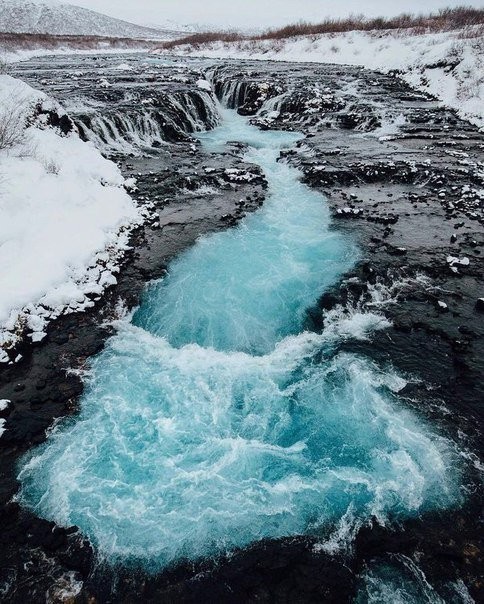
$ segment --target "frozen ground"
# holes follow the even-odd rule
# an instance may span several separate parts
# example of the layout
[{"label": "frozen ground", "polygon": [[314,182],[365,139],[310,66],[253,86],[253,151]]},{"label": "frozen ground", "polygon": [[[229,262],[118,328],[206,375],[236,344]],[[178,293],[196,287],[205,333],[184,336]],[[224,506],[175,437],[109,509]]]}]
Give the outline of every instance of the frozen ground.
[{"label": "frozen ground", "polygon": [[115,48],[111,49],[107,48],[77,49],[70,48],[67,46],[54,49],[39,48],[31,49],[19,49],[15,50],[11,49],[3,53],[0,57],[0,65],[3,61],[6,65],[7,69],[10,64],[23,61],[27,61],[33,58],[54,55],[111,55],[134,54],[140,54],[149,52],[149,48]]},{"label": "frozen ground", "polygon": [[61,313],[84,309],[94,304],[106,286],[116,283],[117,261],[127,248],[129,226],[140,221],[139,212],[125,190],[123,177],[115,164],[107,160],[90,144],[82,142],[75,131],[66,134],[48,124],[50,110],[59,117],[63,110],[42,93],[7,75],[1,75],[0,81],[0,270],[2,277],[0,292],[0,362],[12,360],[6,352],[25,334],[35,342],[43,339],[48,321]]},{"label": "frozen ground", "polygon": [[481,29],[469,28],[450,32],[415,35],[406,31],[349,32],[340,34],[326,34],[298,37],[279,40],[243,41],[230,43],[216,42],[195,47],[181,46],[168,52],[216,58],[246,58],[250,59],[361,65],[367,68],[387,73],[396,69],[407,82],[420,90],[424,90],[442,101],[443,105],[456,109],[460,116],[471,121],[480,127],[484,127],[484,71],[482,66],[484,58],[484,37]]}]

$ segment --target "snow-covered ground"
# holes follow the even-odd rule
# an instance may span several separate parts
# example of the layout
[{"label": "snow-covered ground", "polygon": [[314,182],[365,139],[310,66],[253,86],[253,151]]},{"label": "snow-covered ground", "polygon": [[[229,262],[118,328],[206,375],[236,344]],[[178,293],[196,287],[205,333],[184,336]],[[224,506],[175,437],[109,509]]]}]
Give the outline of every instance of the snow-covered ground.
[{"label": "snow-covered ground", "polygon": [[0,362],[9,361],[5,350],[12,347],[25,332],[34,342],[43,339],[48,321],[62,313],[81,310],[93,305],[105,288],[116,281],[117,263],[127,248],[130,227],[141,221],[140,213],[124,188],[124,178],[115,164],[103,158],[97,149],[81,140],[74,131],[65,136],[59,129],[48,126],[46,111],[52,110],[62,116],[62,109],[42,93],[7,75],[0,75]]},{"label": "snow-covered ground", "polygon": [[67,46],[63,47],[61,46],[54,49],[39,48],[24,50],[26,49],[20,49],[4,51],[0,56],[0,67],[3,62],[8,69],[9,64],[26,61],[38,57],[61,55],[93,55],[97,56],[106,55],[141,54],[149,53],[151,49],[147,47],[131,48],[109,48],[101,47],[90,49],[74,49]]},{"label": "snow-covered ground", "polygon": [[395,70],[401,71],[403,79],[416,88],[427,92],[441,100],[443,104],[457,110],[460,116],[484,127],[484,37],[482,27],[441,33],[429,33],[417,35],[407,31],[350,32],[339,34],[326,34],[291,38],[279,40],[247,41],[228,43],[209,43],[199,47],[182,46],[166,52],[216,58],[247,58],[251,59],[344,64],[359,65],[385,73]]}]

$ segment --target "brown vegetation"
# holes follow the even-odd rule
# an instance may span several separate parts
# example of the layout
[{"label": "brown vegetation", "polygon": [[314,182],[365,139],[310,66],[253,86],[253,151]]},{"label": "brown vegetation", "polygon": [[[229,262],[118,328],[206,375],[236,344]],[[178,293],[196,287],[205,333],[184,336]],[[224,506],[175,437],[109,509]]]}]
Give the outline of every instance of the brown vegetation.
[{"label": "brown vegetation", "polygon": [[415,33],[449,31],[484,24],[484,9],[478,9],[470,7],[458,7],[441,10],[437,13],[422,15],[402,14],[396,17],[368,19],[362,15],[353,16],[343,19],[334,19],[328,18],[319,23],[313,24],[305,22],[301,22],[276,29],[270,29],[258,35],[244,35],[236,31],[206,32],[199,33],[162,43],[159,48],[168,50],[181,45],[188,45],[197,46],[213,42],[227,42],[273,40],[279,40],[297,36],[308,36],[332,33],[340,33],[352,31],[397,30],[415,30]]}]

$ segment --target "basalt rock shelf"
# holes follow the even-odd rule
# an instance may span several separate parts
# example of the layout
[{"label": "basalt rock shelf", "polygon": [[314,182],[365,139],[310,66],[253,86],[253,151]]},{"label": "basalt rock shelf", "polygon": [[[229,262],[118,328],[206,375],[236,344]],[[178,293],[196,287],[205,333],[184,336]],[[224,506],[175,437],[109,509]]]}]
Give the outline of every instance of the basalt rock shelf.
[{"label": "basalt rock shelf", "polygon": [[[47,341],[32,348],[24,346],[24,361],[1,370],[0,397],[14,403],[7,410],[7,431],[0,440],[2,535],[0,594],[6,601],[145,602],[252,602],[387,602],[389,597],[398,602],[467,602],[482,597],[480,523],[479,442],[483,392],[483,328],[478,299],[483,297],[483,134],[391,77],[349,67],[239,62],[219,63],[138,56],[99,58],[93,56],[35,60],[19,65],[17,75],[55,96],[66,108],[83,138],[97,145],[137,181],[133,194],[146,214],[146,224],[133,235],[133,250],[123,264],[117,284],[87,313],[62,317],[51,323]],[[444,434],[463,463],[447,487],[460,493],[460,504],[423,508],[418,515],[401,515],[384,526],[376,520],[352,524],[351,514],[344,514],[339,524],[300,536],[266,527],[259,540],[248,539],[243,546],[186,561],[178,557],[155,572],[102,561],[78,528],[63,528],[40,518],[15,501],[19,459],[26,451],[42,442],[55,419],[72,414],[74,425],[84,387],[80,376],[88,358],[101,351],[116,328],[108,321],[138,304],[146,282],[164,276],[168,261],[193,244],[199,235],[230,228],[274,193],[257,155],[247,155],[244,141],[230,143],[217,154],[195,134],[219,125],[220,112],[206,82],[210,82],[220,101],[249,119],[258,129],[296,131],[281,155],[302,173],[303,183],[326,194],[334,221],[327,235],[339,241],[357,242],[359,252],[320,297],[302,297],[301,304],[311,303],[302,325],[316,338],[329,335],[335,343],[330,353],[323,347],[289,377],[288,356],[272,378],[273,365],[261,366],[256,391],[261,397],[267,380],[284,381],[284,391],[271,397],[274,406],[290,395],[302,406],[328,378],[310,375],[328,359],[367,358],[391,375],[395,367],[408,383],[398,394],[399,408],[422,421],[423,432]],[[309,195],[290,224],[311,226],[315,199],[309,189],[298,184],[297,195]],[[269,311],[277,326],[262,326],[258,354],[267,355],[266,344],[273,330],[278,339],[299,330],[277,328],[280,312]],[[170,285],[192,256],[184,254],[157,295],[168,302],[155,326],[163,323],[163,313],[169,312]],[[186,329],[168,336],[169,341],[207,343],[206,337],[190,328],[186,314]],[[282,284],[304,264],[298,251],[284,275],[273,268]],[[376,315],[384,327],[366,335],[363,319]],[[232,329],[210,339],[217,349],[233,349],[226,336]],[[233,385],[235,403],[256,369],[251,364],[250,374]],[[348,441],[360,439],[360,425],[347,426]],[[280,443],[273,442],[266,455],[283,455]],[[134,324],[151,325],[143,307]],[[317,457],[324,449],[308,441],[309,454]],[[347,465],[355,463],[343,445],[340,452]],[[290,455],[299,456],[302,448],[285,443]],[[310,387],[298,395],[295,377]],[[327,429],[329,420],[324,414],[316,421]],[[413,424],[401,423],[398,438]],[[264,363],[264,356],[255,356],[249,363]],[[269,261],[272,245],[261,251]],[[335,512],[340,501],[327,498]],[[301,284],[312,283],[302,270]],[[304,237],[318,239],[310,229]],[[244,265],[237,278],[248,274]],[[355,494],[356,516],[361,511]],[[260,299],[261,306],[273,301]]]}]

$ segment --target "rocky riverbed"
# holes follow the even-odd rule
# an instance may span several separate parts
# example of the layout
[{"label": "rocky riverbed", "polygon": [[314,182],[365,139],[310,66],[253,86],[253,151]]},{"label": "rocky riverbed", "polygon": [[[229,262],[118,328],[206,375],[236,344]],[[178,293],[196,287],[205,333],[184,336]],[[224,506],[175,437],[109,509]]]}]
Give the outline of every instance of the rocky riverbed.
[{"label": "rocky riverbed", "polygon": [[[479,458],[484,386],[483,352],[484,244],[484,134],[394,78],[352,67],[252,62],[221,62],[144,57],[87,57],[35,59],[18,66],[15,75],[55,97],[66,109],[82,137],[93,142],[133,180],[131,193],[145,212],[146,222],[132,235],[131,249],[119,271],[117,283],[87,312],[62,316],[51,323],[47,339],[38,345],[22,344],[23,361],[0,369],[0,399],[11,401],[3,411],[7,428],[0,440],[2,538],[0,594],[8,601],[178,601],[351,601],[362,592],[361,577],[376,564],[402,564],[403,559],[416,562],[443,601],[459,601],[459,580],[477,602],[482,595],[481,567]],[[194,131],[212,128],[217,122],[217,105],[205,85],[210,82],[220,101],[249,117],[261,129],[292,129],[306,135],[284,158],[302,171],[304,182],[326,194],[334,219],[333,228],[346,232],[359,243],[360,257],[355,269],[322,297],[317,307],[308,312],[307,327],[321,331],[336,308],[351,315],[353,309],[379,307],[392,322],[392,328],[372,334],[371,341],[345,341],[340,348],[360,352],[411,377],[401,396],[406,405],[456,439],[466,460],[467,505],[461,510],[427,515],[392,528],[364,527],[349,547],[333,555],[318,547],[317,539],[295,538],[261,542],[221,559],[179,565],[155,576],[99,565],[92,547],[75,528],[65,529],[40,519],[15,503],[19,455],[43,441],[57,418],[76,414],[83,387],[82,372],[88,359],[100,351],[114,329],[111,320],[137,305],[146,282],[164,275],[168,261],[203,234],[230,227],[263,203],[266,183],[259,167],[241,162],[244,146],[234,142],[223,155],[208,154],[193,137]]]}]

